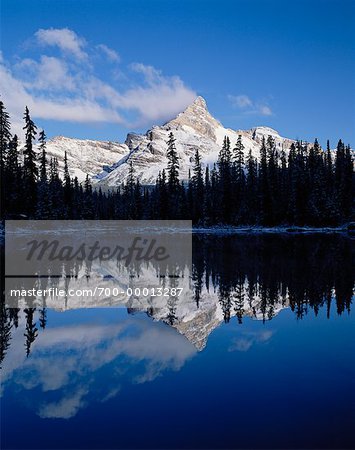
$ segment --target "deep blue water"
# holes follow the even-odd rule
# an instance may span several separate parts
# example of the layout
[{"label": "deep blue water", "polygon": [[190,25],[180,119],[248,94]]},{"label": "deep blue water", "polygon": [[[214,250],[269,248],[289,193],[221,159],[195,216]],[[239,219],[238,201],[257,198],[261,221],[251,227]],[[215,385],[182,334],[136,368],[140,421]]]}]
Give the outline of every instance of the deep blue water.
[{"label": "deep blue water", "polygon": [[[269,320],[257,312],[253,319],[246,309],[238,320],[233,308],[207,334],[207,343],[202,350],[175,329],[181,318],[171,325],[141,312],[129,313],[123,309],[96,309],[59,312],[48,310],[46,329],[40,329],[27,359],[25,354],[24,319],[20,311],[18,328],[13,327],[10,345],[3,361],[1,411],[1,445],[3,449],[157,448],[355,448],[355,317],[352,309],[353,265],[351,242],[322,240],[303,242],[301,254],[288,252],[283,243],[280,253],[274,250],[271,262],[269,244],[257,245],[258,257],[251,255],[249,240],[246,260],[254,259],[251,267],[240,259],[235,272],[217,260],[210,274],[217,303],[225,313],[228,294],[236,290],[231,280],[250,280],[255,269],[255,285],[268,305],[273,304],[273,317]],[[194,321],[194,332],[199,336],[215,316]],[[216,249],[216,243],[199,242],[204,261],[202,273],[208,272],[206,244]],[[207,299],[203,287],[198,307],[190,313],[194,316]],[[218,242],[218,247],[225,245],[236,255],[229,237],[226,242]]]}]

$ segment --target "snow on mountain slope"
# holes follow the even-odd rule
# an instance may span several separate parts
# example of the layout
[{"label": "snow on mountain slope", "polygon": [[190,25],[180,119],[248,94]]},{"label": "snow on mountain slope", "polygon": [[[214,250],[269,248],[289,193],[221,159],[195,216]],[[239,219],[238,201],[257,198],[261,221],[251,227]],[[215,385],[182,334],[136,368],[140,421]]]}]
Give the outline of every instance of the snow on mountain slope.
[{"label": "snow on mountain slope", "polygon": [[[105,166],[111,166],[120,159],[123,155],[128,154],[129,150],[125,144],[121,144],[117,142],[86,140],[74,139],[61,136],[57,136],[47,142],[46,148],[48,162],[52,156],[58,158],[58,165],[59,173],[63,175],[64,165],[64,153],[67,152],[68,165],[71,176],[78,177],[79,182],[83,182],[87,174],[91,177],[102,171]],[[23,142],[20,146],[20,151],[23,151]],[[35,149],[38,151],[38,144]]]},{"label": "snow on mountain slope", "polygon": [[[208,289],[205,283],[202,284],[198,306],[194,295],[195,287],[192,278],[192,270],[191,266],[185,268],[182,277],[171,279],[166,283],[162,278],[157,281],[156,269],[150,264],[140,266],[140,277],[136,279],[134,287],[142,290],[148,286],[182,288],[182,294],[178,297],[156,296],[152,297],[136,296],[128,297],[124,292],[131,284],[129,272],[117,266],[117,262],[112,260],[103,263],[94,261],[88,278],[87,268],[83,266],[73,278],[64,277],[50,281],[46,285],[46,289],[53,287],[66,292],[71,289],[75,292],[82,292],[88,290],[94,292],[102,290],[103,294],[94,296],[80,295],[59,297],[55,294],[46,298],[46,307],[60,311],[100,307],[126,307],[131,313],[140,312],[147,313],[153,320],[163,322],[174,328],[183,335],[200,351],[204,349],[210,334],[225,321],[224,310],[219,289]],[[256,289],[255,294],[250,297],[250,287],[246,280],[238,292],[232,292],[230,308],[230,319],[238,315],[256,320],[268,320],[276,315],[283,309],[289,307],[289,299],[279,295],[272,304],[266,305]],[[43,303],[43,297],[38,297],[30,304],[40,308]],[[28,306],[28,302],[20,298],[18,306],[24,308]],[[113,296],[105,293],[112,293],[115,289],[123,292]]]},{"label": "snow on mountain slope", "polygon": [[187,179],[189,170],[193,167],[194,152],[198,149],[201,155],[203,165],[216,163],[225,135],[230,138],[232,149],[240,133],[246,154],[251,150],[254,156],[258,156],[262,137],[272,135],[278,149],[288,149],[292,141],[282,137],[273,129],[265,127],[258,127],[247,131],[224,128],[209,112],[205,100],[201,97],[197,97],[195,101],[174,119],[161,126],[155,126],[144,135],[140,135],[132,133],[128,134],[126,142],[130,152],[111,167],[102,172],[94,179],[101,185],[109,187],[119,185],[127,179],[130,161],[132,161],[136,176],[140,179],[142,184],[154,184],[159,172],[167,166],[166,149],[169,132],[173,132],[176,142],[176,147],[180,160],[180,179]]},{"label": "snow on mountain slope", "polygon": [[233,148],[240,133],[246,154],[251,150],[254,156],[258,156],[262,138],[270,135],[274,138],[277,148],[287,150],[293,141],[280,136],[277,131],[267,127],[257,127],[250,130],[234,130],[226,128],[209,113],[205,100],[201,97],[197,97],[194,102],[174,119],[161,126],[154,126],[144,134],[128,133],[125,143],[75,139],[59,136],[47,141],[47,148],[48,160],[55,156],[58,160],[60,174],[63,174],[64,160],[64,152],[67,151],[68,164],[71,175],[78,177],[79,181],[83,181],[88,173],[94,183],[103,187],[113,187],[119,185],[127,179],[129,168],[129,164],[132,160],[136,175],[140,180],[142,184],[154,184],[159,172],[167,166],[166,150],[169,133],[173,132],[176,139],[176,146],[180,161],[180,178],[187,180],[189,171],[193,166],[194,155],[197,148],[200,152],[204,166],[216,163],[225,135],[229,137]]}]

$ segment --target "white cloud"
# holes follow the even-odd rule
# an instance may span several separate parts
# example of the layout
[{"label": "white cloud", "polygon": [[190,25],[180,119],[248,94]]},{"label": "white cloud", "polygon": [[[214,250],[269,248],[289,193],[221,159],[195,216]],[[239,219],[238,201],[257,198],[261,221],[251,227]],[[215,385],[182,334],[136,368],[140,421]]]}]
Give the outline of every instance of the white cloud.
[{"label": "white cloud", "polygon": [[196,92],[185,86],[182,80],[177,76],[167,77],[162,75],[160,71],[151,66],[140,63],[133,63],[129,67],[135,72],[143,75],[145,86],[136,86],[124,92],[120,97],[120,101],[121,107],[131,110],[135,110],[141,113],[137,124],[143,124],[148,121],[164,121],[170,119],[183,110],[196,99]]},{"label": "white cloud", "polygon": [[40,44],[50,46],[56,46],[65,53],[71,54],[80,60],[84,60],[88,57],[87,53],[83,49],[86,44],[85,40],[77,35],[75,32],[67,28],[57,29],[52,28],[48,29],[40,29],[35,33],[35,37]]},{"label": "white cloud", "polygon": [[110,48],[104,44],[100,44],[95,47],[99,50],[107,57],[109,61],[114,62],[120,62],[120,57],[118,53],[114,50]]},{"label": "white cloud", "polygon": [[71,396],[64,397],[60,401],[43,404],[38,411],[38,415],[42,418],[55,418],[68,419],[76,415],[79,410],[85,405],[83,398],[87,394],[87,390],[83,389],[80,389]]},{"label": "white cloud", "polygon": [[[193,345],[174,329],[158,322],[154,322],[140,316],[130,316],[127,320],[116,323],[96,323],[89,322],[76,325],[65,325],[49,328],[39,334],[31,349],[31,358],[26,358],[23,345],[25,321],[21,314],[18,328],[13,331],[12,340],[2,372],[2,386],[5,391],[9,383],[16,383],[16,390],[21,390],[20,397],[27,403],[37,390],[44,392],[51,392],[50,396],[42,395],[44,402],[40,404],[32,403],[41,418],[58,418],[67,419],[74,416],[89,403],[102,402],[114,397],[129,384],[147,383],[169,370],[179,370],[189,359],[193,358],[197,351]],[[101,381],[101,369],[110,365],[111,369],[102,385]]]},{"label": "white cloud", "polygon": [[39,118],[83,123],[100,122],[122,123],[124,121],[117,112],[108,108],[105,108],[96,103],[86,99],[82,99],[78,98],[73,100],[69,99],[61,102],[52,101],[48,101],[44,99],[36,99],[33,104],[32,109],[34,116]]},{"label": "white cloud", "polygon": [[260,343],[264,343],[270,340],[274,333],[273,331],[269,330],[258,332],[244,332],[242,336],[233,340],[228,350],[230,352],[236,351],[245,352],[249,350],[253,346]]},{"label": "white cloud", "polygon": [[[10,112],[15,118],[22,117],[25,105],[29,107],[31,114],[34,118],[86,123],[95,122],[105,122],[122,123],[123,120],[116,110],[102,106],[98,103],[82,96],[73,98],[69,97],[55,97],[51,98],[42,94],[38,94],[30,93],[26,87],[26,83],[14,77],[8,69],[0,65],[0,80],[3,91],[4,102]],[[45,83],[46,78],[39,80],[39,83]]]},{"label": "white cloud", "polygon": [[55,90],[62,91],[64,90],[69,91],[73,91],[75,88],[75,81],[68,71],[68,67],[65,61],[59,58],[42,55],[39,62],[27,58],[19,62],[15,67],[19,73],[24,73],[27,75],[32,74],[29,81],[24,80],[24,85],[38,91],[44,90],[57,91]]},{"label": "white cloud", "polygon": [[233,106],[236,106],[240,108],[244,108],[250,106],[252,106],[252,102],[250,98],[246,95],[236,95],[238,96],[229,95],[228,97],[231,102]]},{"label": "white cloud", "polygon": [[54,57],[50,57],[43,55],[39,66],[38,71],[36,83],[36,89],[40,90],[45,89],[60,89],[73,90],[75,85],[73,80],[68,73],[67,67],[64,61]]},{"label": "white cloud", "polygon": [[259,111],[261,115],[267,116],[271,116],[273,114],[271,108],[269,106],[265,105],[259,105]]},{"label": "white cloud", "polygon": [[112,388],[101,400],[102,404],[103,403],[117,396],[119,393],[121,389],[121,386],[119,386]]},{"label": "white cloud", "polygon": [[[22,118],[24,107],[28,105],[33,119],[40,119],[81,123],[118,123],[127,127],[150,126],[170,119],[186,108],[196,98],[196,93],[191,89],[177,76],[167,76],[152,66],[136,62],[121,70],[121,76],[103,77],[102,62],[97,69],[94,64],[98,48],[111,61],[119,61],[119,54],[102,43],[91,48],[84,39],[70,29],[39,29],[35,34],[36,40],[42,46],[57,46],[62,52],[61,57],[39,53],[38,57],[24,58],[11,67],[6,61],[0,61],[0,80],[5,104],[12,117],[16,130]],[[81,63],[85,60],[85,66]]]},{"label": "white cloud", "polygon": [[133,63],[129,66],[133,71],[139,73],[143,75],[145,80],[148,84],[152,85],[157,82],[162,80],[162,76],[160,71],[156,69],[152,66],[143,64],[144,63]]},{"label": "white cloud", "polygon": [[248,96],[244,94],[238,95],[228,95],[228,99],[232,105],[232,106],[237,108],[241,110],[244,114],[248,114],[263,116],[269,116],[273,115],[271,108],[264,102],[254,101]]}]

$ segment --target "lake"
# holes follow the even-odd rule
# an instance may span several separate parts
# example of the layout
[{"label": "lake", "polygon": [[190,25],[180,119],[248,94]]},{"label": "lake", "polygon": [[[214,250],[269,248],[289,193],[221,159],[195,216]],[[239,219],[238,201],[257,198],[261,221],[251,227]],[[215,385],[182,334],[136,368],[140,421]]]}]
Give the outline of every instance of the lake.
[{"label": "lake", "polygon": [[295,236],[281,235],[225,236],[199,234],[192,237],[192,264],[187,270],[183,283],[190,295],[185,298],[169,298],[158,306],[133,303],[124,308],[84,308],[74,302],[57,309],[35,307],[2,311],[2,336],[1,447],[5,449],[221,448],[349,448],[355,448],[355,317],[353,309],[354,269],[354,240],[344,235],[317,235]]}]

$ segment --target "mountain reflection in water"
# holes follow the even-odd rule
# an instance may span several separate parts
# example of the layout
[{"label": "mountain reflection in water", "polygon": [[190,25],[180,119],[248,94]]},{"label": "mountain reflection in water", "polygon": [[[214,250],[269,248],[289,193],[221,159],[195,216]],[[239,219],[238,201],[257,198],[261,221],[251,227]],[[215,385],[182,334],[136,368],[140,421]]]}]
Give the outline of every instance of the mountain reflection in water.
[{"label": "mountain reflection in water", "polygon": [[[191,295],[180,298],[168,298],[158,307],[135,303],[124,309],[76,309],[74,301],[70,311],[58,312],[42,307],[28,307],[24,310],[1,308],[1,340],[2,392],[4,404],[9,405],[8,396],[17,397],[16,404],[20,411],[24,404],[38,419],[71,419],[87,409],[94,405],[105,405],[129,391],[133,397],[132,390],[144,385],[152,385],[154,380],[164,392],[164,378],[169,379],[173,373],[180,373],[180,378],[173,377],[179,391],[190,371],[202,371],[206,378],[206,361],[214,361],[222,371],[229,368],[235,352],[242,355],[261,346],[265,352],[261,360],[270,350],[270,343],[278,341],[278,326],[288,331],[291,349],[298,318],[308,320],[308,333],[337,318],[337,336],[328,355],[318,356],[321,365],[342,350],[336,347],[344,319],[344,338],[349,346],[345,317],[351,316],[354,282],[354,241],[344,236],[285,236],[281,235],[253,236],[220,236],[194,235],[193,240],[193,259],[184,282]],[[341,425],[343,439],[335,442],[345,448],[349,445],[348,428],[354,421],[354,410],[348,405],[343,406],[348,415]],[[92,448],[132,447],[128,441],[119,442],[108,438],[106,443],[92,444]],[[178,439],[181,445],[190,448],[207,447],[192,437],[188,444]],[[160,447],[155,440],[143,443],[137,438],[132,446]],[[354,360],[340,362],[348,365],[346,381],[354,375]],[[73,448],[72,440],[61,442],[61,447]],[[6,434],[6,441],[11,449],[13,436]],[[227,437],[222,447],[234,447]],[[211,447],[219,447],[218,443],[210,436]],[[229,362],[221,354],[221,348],[225,349]],[[293,440],[295,446],[302,447],[302,441]],[[250,367],[258,364],[256,359],[249,361]],[[316,440],[317,444],[327,447],[326,442]],[[282,320],[281,310],[289,311]],[[16,408],[8,407],[12,417]],[[169,446],[162,436],[162,446]],[[214,375],[220,383],[222,375]],[[246,376],[240,368],[240,377]],[[298,350],[293,347],[295,358]],[[350,396],[350,404],[355,400]]]}]

